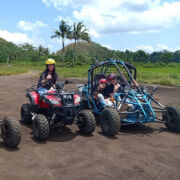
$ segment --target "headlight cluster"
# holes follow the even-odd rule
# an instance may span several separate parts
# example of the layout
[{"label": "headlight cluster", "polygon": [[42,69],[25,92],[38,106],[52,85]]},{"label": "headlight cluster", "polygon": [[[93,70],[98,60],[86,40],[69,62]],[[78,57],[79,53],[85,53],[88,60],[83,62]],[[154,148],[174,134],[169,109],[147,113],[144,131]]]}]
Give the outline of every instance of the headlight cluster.
[{"label": "headlight cluster", "polygon": [[49,99],[50,103],[57,105],[61,104],[60,103],[58,100],[54,99]]},{"label": "headlight cluster", "polygon": [[79,95],[75,95],[74,98],[74,102],[75,104],[79,104],[81,99]]}]

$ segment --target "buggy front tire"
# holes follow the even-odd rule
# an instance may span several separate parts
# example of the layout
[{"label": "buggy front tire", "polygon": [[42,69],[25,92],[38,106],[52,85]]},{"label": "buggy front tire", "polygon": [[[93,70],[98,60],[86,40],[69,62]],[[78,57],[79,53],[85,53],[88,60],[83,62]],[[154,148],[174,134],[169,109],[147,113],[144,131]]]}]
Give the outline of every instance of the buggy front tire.
[{"label": "buggy front tire", "polygon": [[49,123],[47,117],[42,114],[37,114],[34,119],[33,122],[33,134],[36,139],[40,141],[44,141],[48,139],[49,135]]},{"label": "buggy front tire", "polygon": [[2,127],[4,144],[8,147],[11,148],[15,148],[20,144],[21,138],[21,129],[19,121],[18,122],[15,118],[9,117],[5,117],[3,121],[3,125]]},{"label": "buggy front tire", "polygon": [[92,112],[88,110],[81,110],[78,115],[77,120],[78,125],[79,129],[82,134],[91,135],[94,131],[96,126],[96,122],[94,116]]},{"label": "buggy front tire", "polygon": [[171,131],[176,132],[180,132],[180,108],[178,107],[173,106],[169,105],[167,106],[166,107],[166,111],[167,112],[163,113],[163,121],[165,121],[165,124],[167,128]]},{"label": "buggy front tire", "polygon": [[24,124],[28,124],[32,123],[31,107],[31,105],[27,103],[25,105],[24,103],[21,107],[21,120]]},{"label": "buggy front tire", "polygon": [[119,114],[116,109],[112,108],[106,108],[102,111],[101,118],[101,125],[102,133],[108,136],[114,136],[119,132],[120,128],[120,118]]}]

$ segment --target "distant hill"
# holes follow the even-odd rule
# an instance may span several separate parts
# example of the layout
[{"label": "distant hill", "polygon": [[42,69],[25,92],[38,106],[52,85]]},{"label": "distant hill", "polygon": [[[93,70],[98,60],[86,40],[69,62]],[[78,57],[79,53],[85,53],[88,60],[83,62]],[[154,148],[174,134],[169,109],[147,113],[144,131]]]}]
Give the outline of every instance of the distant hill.
[{"label": "distant hill", "polygon": [[4,39],[0,37],[0,43],[6,43],[9,42]]},{"label": "distant hill", "polygon": [[[104,47],[97,43],[93,42],[87,43],[89,42],[77,42],[76,50],[77,58],[77,59],[85,62],[91,60],[98,58],[99,59],[104,59],[108,57],[112,57],[112,55],[114,51],[107,49],[109,48]],[[65,47],[65,59],[72,58],[73,50],[74,47],[74,43],[71,43]],[[62,53],[62,49],[56,52],[57,55]]]}]

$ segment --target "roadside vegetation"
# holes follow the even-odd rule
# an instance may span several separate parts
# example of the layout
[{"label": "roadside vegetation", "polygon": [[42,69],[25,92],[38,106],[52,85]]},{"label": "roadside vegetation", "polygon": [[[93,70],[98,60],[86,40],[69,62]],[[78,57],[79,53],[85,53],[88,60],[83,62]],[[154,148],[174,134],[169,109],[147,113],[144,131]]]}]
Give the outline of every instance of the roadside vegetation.
[{"label": "roadside vegetation", "polygon": [[[145,52],[141,50],[134,52],[128,50],[124,51],[119,51],[111,50],[98,44],[99,43],[92,42],[87,29],[85,25],[81,22],[75,23],[71,26],[66,22],[62,20],[59,24],[58,28],[52,30],[51,38],[59,38],[62,42],[62,46],[59,51],[55,52],[50,52],[48,48],[42,47],[44,46],[35,47],[28,43],[17,45],[0,38],[0,75],[6,75],[24,73],[30,70],[36,70],[40,72],[44,69],[44,60],[50,57],[55,59],[57,63],[56,68],[60,76],[66,77],[87,78],[87,71],[91,64],[96,60],[102,61],[108,58],[113,58],[129,62],[136,66],[138,71],[137,78],[138,82],[151,83],[155,84],[168,85],[173,85],[180,86],[180,49],[174,52],[164,51],[158,52],[154,52],[150,54]],[[64,43],[67,38],[75,42],[65,47]]]},{"label": "roadside vegetation", "polygon": [[[148,65],[152,67],[144,67],[141,64],[135,63],[135,65],[137,69],[137,80],[138,82],[155,84],[165,85],[176,86],[180,86],[180,64],[174,63],[170,63],[169,65],[161,67],[153,67],[155,65],[151,63]],[[8,65],[0,65],[0,75],[5,75],[16,74],[25,73],[31,70],[34,70],[39,72],[39,73],[44,70],[44,62],[40,63],[19,63]],[[60,77],[66,77],[83,78],[87,78],[88,69],[91,65],[83,65],[79,66],[75,66],[74,68],[68,67],[69,66],[63,67],[57,66],[56,69]]]}]

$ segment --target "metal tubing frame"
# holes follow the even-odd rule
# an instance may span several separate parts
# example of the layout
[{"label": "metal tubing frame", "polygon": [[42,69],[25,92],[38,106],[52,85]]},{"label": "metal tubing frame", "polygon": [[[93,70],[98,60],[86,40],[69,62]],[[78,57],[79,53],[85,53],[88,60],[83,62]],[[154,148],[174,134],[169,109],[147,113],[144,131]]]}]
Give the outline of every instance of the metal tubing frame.
[{"label": "metal tubing frame", "polygon": [[[157,119],[155,115],[155,112],[162,112],[166,111],[164,106],[153,98],[151,95],[143,92],[142,91],[139,87],[136,81],[135,81],[137,73],[136,70],[136,68],[129,64],[122,61],[116,60],[107,60],[107,61],[99,63],[98,65],[93,65],[88,71],[88,90],[86,93],[91,96],[92,95],[93,91],[93,73],[94,69],[98,68],[98,67],[102,66],[101,73],[103,70],[105,65],[109,63],[113,64],[116,68],[119,73],[123,78],[125,81],[124,76],[117,66],[117,64],[121,64],[125,69],[130,77],[133,81],[134,82],[136,82],[136,88],[138,91],[138,92],[143,96],[139,97],[136,96],[134,91],[130,90],[130,95],[129,93],[125,95],[125,93],[119,93],[119,95],[124,95],[124,97],[119,106],[121,107],[127,97],[128,97],[135,100],[135,102],[128,102],[128,104],[138,105],[143,114],[145,118],[145,121],[139,121],[139,123],[144,123],[148,122],[148,119],[149,117],[145,111],[142,105],[143,105],[143,103],[140,102],[140,99],[144,100],[144,104],[145,104],[147,105],[149,109],[152,114],[152,119],[154,119],[150,121],[155,122],[155,119]],[[95,102],[93,98],[91,97],[92,99],[91,98],[94,108],[94,110],[92,110],[98,114],[101,114],[100,109],[101,111],[101,106],[99,110],[98,110]],[[163,109],[153,110],[153,109],[151,105],[151,101],[152,101],[161,107]],[[134,70],[134,77],[133,77],[128,68],[128,67]],[[132,114],[137,112],[135,111],[136,112],[125,113],[128,114]],[[134,122],[137,123],[138,123],[138,121]],[[117,103],[117,98],[116,101]],[[122,114],[124,113],[119,113]],[[130,124],[132,124],[131,122]],[[89,101],[88,102],[89,104]]]}]

